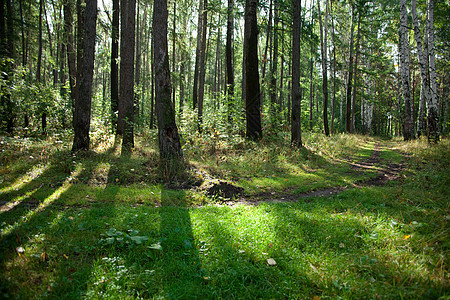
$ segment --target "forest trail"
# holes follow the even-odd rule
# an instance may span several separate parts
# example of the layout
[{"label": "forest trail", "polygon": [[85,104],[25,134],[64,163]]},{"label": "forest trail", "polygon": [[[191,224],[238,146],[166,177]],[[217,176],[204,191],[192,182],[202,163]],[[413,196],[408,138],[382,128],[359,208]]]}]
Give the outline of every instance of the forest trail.
[{"label": "forest trail", "polygon": [[348,161],[343,161],[350,165],[355,171],[360,172],[367,170],[376,170],[378,176],[357,183],[346,186],[332,187],[297,194],[279,193],[269,192],[261,193],[251,197],[243,196],[235,201],[224,202],[223,205],[236,205],[240,204],[249,205],[258,205],[261,203],[279,203],[296,202],[306,198],[325,197],[334,195],[353,188],[360,188],[370,186],[381,186],[400,178],[400,173],[404,168],[404,164],[397,164],[383,161],[381,157],[382,148],[388,148],[390,147],[380,145],[380,141],[374,145],[374,149],[370,157],[365,160],[356,163]]}]

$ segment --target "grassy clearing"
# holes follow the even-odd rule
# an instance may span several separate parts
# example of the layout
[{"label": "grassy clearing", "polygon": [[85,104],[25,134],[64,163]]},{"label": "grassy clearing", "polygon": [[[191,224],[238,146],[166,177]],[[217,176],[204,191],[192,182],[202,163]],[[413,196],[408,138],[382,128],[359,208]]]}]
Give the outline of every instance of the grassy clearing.
[{"label": "grassy clearing", "polygon": [[[314,297],[359,299],[364,298],[445,298],[449,296],[448,258],[449,254],[449,174],[450,144],[447,138],[431,149],[423,140],[414,142],[384,141],[366,137],[341,135],[326,139],[319,135],[305,136],[306,150],[294,151],[287,146],[286,136],[282,135],[257,145],[235,138],[216,139],[213,151],[206,137],[197,137],[184,150],[192,166],[189,179],[220,177],[244,186],[248,198],[263,191],[296,193],[331,186],[341,186],[377,175],[372,171],[362,172],[352,168],[349,162],[363,161],[372,155],[375,143],[380,142],[382,164],[404,162],[403,152],[409,155],[403,181],[382,186],[348,190],[332,197],[310,198],[295,203],[225,206],[207,205],[214,201],[195,189],[169,190],[161,184],[158,176],[154,137],[150,132],[139,137],[136,152],[129,158],[119,158],[120,150],[109,137],[98,140],[94,151],[83,156],[72,156],[67,148],[67,139],[51,137],[46,141],[2,138],[0,198],[0,298],[88,298],[92,299],[179,298],[221,298],[310,299]],[[277,263],[269,266],[270,257]]]}]

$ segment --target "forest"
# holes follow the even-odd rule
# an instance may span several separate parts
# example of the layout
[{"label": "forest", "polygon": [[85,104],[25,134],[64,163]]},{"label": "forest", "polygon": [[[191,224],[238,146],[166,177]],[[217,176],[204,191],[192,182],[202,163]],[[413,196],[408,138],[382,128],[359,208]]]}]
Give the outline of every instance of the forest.
[{"label": "forest", "polygon": [[450,296],[449,251],[450,149],[448,110],[450,79],[450,4],[443,0],[235,0],[0,0],[0,298],[177,299],[446,299]]}]

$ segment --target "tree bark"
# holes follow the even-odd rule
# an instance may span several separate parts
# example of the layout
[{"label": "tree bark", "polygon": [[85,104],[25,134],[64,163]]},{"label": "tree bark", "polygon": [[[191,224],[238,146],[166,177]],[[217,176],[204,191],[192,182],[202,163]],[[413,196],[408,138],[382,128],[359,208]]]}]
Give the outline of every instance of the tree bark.
[{"label": "tree bark", "polygon": [[[417,0],[412,0],[411,5],[411,10],[413,19],[414,29],[414,35],[416,42],[419,61],[419,66],[421,77],[421,87],[419,104],[418,121],[417,135],[420,137],[424,129],[423,114],[425,106],[425,103],[428,103],[430,96],[430,89],[429,82],[427,77],[428,61],[428,51],[426,51],[426,56],[423,50],[422,36],[420,31],[419,22],[416,10],[416,4]],[[424,33],[427,35],[427,32]]]},{"label": "tree bark", "polygon": [[112,0],[113,9],[112,14],[111,41],[111,59],[110,63],[111,89],[111,106],[112,126],[112,130],[117,132],[118,109],[119,95],[119,67],[118,63],[119,51],[119,30],[120,8],[119,0]]},{"label": "tree bark", "polygon": [[[173,19],[172,38],[172,74],[175,74],[176,70],[176,43],[176,18],[177,16],[176,11],[176,7],[177,1],[175,0],[173,2]],[[174,81],[173,79],[172,88],[172,99],[174,107],[175,107],[176,84],[176,83],[175,79]]]},{"label": "tree bark", "polygon": [[245,11],[245,24],[244,35],[245,43],[244,53],[245,59],[245,84],[246,128],[246,137],[250,139],[257,140],[262,137],[261,116],[261,101],[259,77],[258,64],[258,39],[257,16],[256,16],[258,0],[246,0]]},{"label": "tree bark", "polygon": [[207,0],[204,0],[203,9],[202,25],[201,29],[202,35],[201,50],[200,48],[199,76],[198,83],[199,81],[198,90],[198,130],[200,133],[202,132],[203,116],[204,89],[205,85],[206,58],[206,52],[207,30]]},{"label": "tree bark", "polygon": [[67,57],[67,61],[69,72],[70,97],[72,113],[74,118],[74,109],[76,94],[76,76],[77,72],[76,67],[76,58],[74,46],[73,25],[73,8],[74,4],[73,0],[68,0],[64,2],[64,38],[66,43]]},{"label": "tree bark", "polygon": [[399,40],[400,46],[400,68],[402,84],[402,90],[404,99],[405,109],[404,132],[403,131],[404,140],[410,140],[414,138],[414,127],[412,122],[411,109],[410,86],[409,54],[408,28],[408,19],[406,7],[406,0],[400,0],[400,36]]},{"label": "tree bark", "polygon": [[300,54],[301,49],[300,45],[301,15],[301,0],[293,0],[293,31],[292,35],[293,39],[292,52],[292,103],[291,130],[291,145],[298,148],[302,147],[301,130],[301,119],[300,86]]},{"label": "tree bark", "polygon": [[336,46],[335,35],[334,20],[332,8],[332,2],[331,1],[330,5],[330,9],[332,25],[332,33],[333,53],[333,67],[332,98],[332,102],[331,107],[332,105],[331,122],[331,126],[330,133],[333,134],[334,132],[334,122],[335,116],[336,96]]},{"label": "tree bark", "polygon": [[122,153],[127,153],[131,151],[134,146],[134,66],[135,44],[135,31],[136,9],[136,0],[121,0],[121,10],[120,51],[121,55],[120,64],[120,79],[119,102],[118,128],[123,128],[122,135],[123,133]]},{"label": "tree bark", "polygon": [[427,23],[428,41],[429,63],[430,84],[430,88],[431,96],[427,105],[427,130],[428,140],[432,142],[438,142],[440,134],[439,132],[438,111],[437,83],[436,74],[435,52],[434,37],[434,0],[428,0],[427,9],[428,14]]},{"label": "tree bark", "polygon": [[194,111],[197,107],[198,101],[198,83],[199,75],[200,61],[202,41],[202,34],[201,34],[203,26],[202,25],[203,21],[207,22],[203,18],[203,10],[205,9],[203,4],[204,2],[203,0],[199,0],[198,20],[197,41],[196,51],[195,62],[194,72],[193,95],[193,107]]},{"label": "tree bark", "polygon": [[97,10],[97,0],[86,0],[86,10],[85,17],[82,21],[85,27],[84,29],[83,48],[83,56],[79,66],[80,72],[80,81],[77,81],[78,96],[75,100],[74,137],[72,151],[76,151],[81,150],[85,151],[89,150],[89,136],[91,109],[92,90],[94,62],[96,30]]},{"label": "tree bark", "polygon": [[155,74],[156,107],[158,122],[158,128],[159,146],[161,163],[160,165],[165,179],[171,179],[174,169],[180,167],[182,163],[183,156],[182,156],[180,139],[175,121],[175,110],[171,101],[171,86],[170,71],[168,55],[168,48],[167,35],[168,31],[167,24],[168,15],[167,6],[167,0],[154,0],[153,21],[154,64]]},{"label": "tree bark", "polygon": [[351,133],[352,131],[352,126],[351,109],[352,81],[353,77],[352,79],[353,71],[352,73],[353,65],[353,39],[355,23],[355,8],[352,4],[352,21],[350,39],[350,52],[348,70],[348,78],[346,96],[346,132]]},{"label": "tree bark", "polygon": [[277,103],[277,80],[276,75],[277,77],[278,57],[278,0],[274,0],[274,18],[273,39],[273,43],[271,61],[271,70],[269,86],[270,98],[270,113],[271,123],[274,124],[277,119],[277,111],[276,107]]},{"label": "tree bark", "polygon": [[356,102],[356,97],[357,75],[357,71],[359,52],[360,42],[361,22],[361,14],[359,11],[358,16],[358,27],[356,44],[355,51],[356,52],[355,57],[354,71],[352,72],[354,73],[353,78],[354,76],[353,84],[352,105],[351,114],[352,114],[351,118],[352,122],[352,132],[356,133],[356,120],[355,116]]},{"label": "tree bark", "polygon": [[320,7],[320,1],[318,1],[319,18],[320,36],[321,47],[322,63],[322,79],[323,85],[322,83],[323,91],[323,116],[324,132],[326,136],[329,136],[328,117],[328,80],[327,75],[328,77],[327,62],[327,34],[328,12],[328,0],[327,0],[326,4],[325,17],[325,28],[323,28],[322,23],[322,15]]},{"label": "tree bark", "polygon": [[233,56],[232,46],[234,27],[234,0],[228,0],[227,19],[227,27],[226,48],[225,52],[226,60],[226,81],[227,91],[228,99],[227,97],[228,115],[228,120],[231,125],[232,117],[234,114],[234,78],[233,59],[232,54]]}]

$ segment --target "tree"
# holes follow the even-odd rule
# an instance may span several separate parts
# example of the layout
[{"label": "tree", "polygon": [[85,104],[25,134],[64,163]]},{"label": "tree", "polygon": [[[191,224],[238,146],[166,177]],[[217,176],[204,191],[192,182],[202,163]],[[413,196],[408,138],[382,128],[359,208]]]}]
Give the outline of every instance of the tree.
[{"label": "tree", "polygon": [[323,113],[324,131],[326,136],[329,136],[328,117],[328,80],[327,76],[328,72],[327,67],[327,50],[328,44],[327,46],[328,16],[328,0],[326,0],[325,21],[325,27],[323,30],[322,22],[322,18],[320,8],[320,1],[318,1],[319,16],[320,34],[321,47],[322,63],[322,67],[323,89]]},{"label": "tree", "polygon": [[207,0],[204,0],[203,7],[203,12],[201,32],[201,44],[200,53],[199,72],[199,76],[198,83],[199,81],[198,90],[198,130],[201,134],[202,130],[203,116],[204,94],[205,86],[206,56],[206,51],[207,29]]},{"label": "tree", "polygon": [[399,39],[400,51],[400,70],[402,85],[402,92],[404,100],[405,109],[404,130],[403,132],[404,140],[410,140],[414,138],[414,128],[411,113],[410,81],[409,58],[409,49],[408,32],[407,34],[408,26],[408,19],[406,5],[406,0],[400,0],[400,35]]},{"label": "tree", "polygon": [[234,26],[234,0],[228,0],[227,17],[227,24],[226,47],[225,51],[226,59],[226,80],[228,99],[228,119],[230,123],[234,107],[233,103],[234,101],[234,77],[233,60],[232,56],[233,54],[232,49],[232,45]]},{"label": "tree", "polygon": [[245,67],[245,96],[246,118],[246,136],[251,139],[256,140],[262,137],[261,116],[261,101],[259,77],[258,64],[258,38],[257,17],[256,15],[258,0],[246,0],[245,11],[244,47]]},{"label": "tree", "polygon": [[118,113],[119,91],[119,67],[118,63],[119,51],[119,20],[120,16],[119,11],[120,7],[119,4],[119,0],[112,0],[113,8],[112,14],[111,39],[111,53],[110,70],[111,82],[110,87],[111,91],[111,103],[112,123],[112,127],[113,131],[117,130],[117,117]]},{"label": "tree", "polygon": [[300,148],[302,147],[301,130],[301,120],[300,77],[300,58],[301,52],[300,44],[301,0],[293,0],[293,9],[292,16],[293,28],[292,37],[293,41],[292,52],[292,106],[291,129],[291,142],[292,146]]},{"label": "tree", "polygon": [[438,116],[437,93],[436,65],[435,60],[434,30],[434,0],[428,0],[427,9],[428,16],[427,21],[428,42],[429,60],[430,86],[431,96],[427,104],[427,135],[429,141],[438,142],[440,133],[439,134]]},{"label": "tree", "polygon": [[72,151],[85,150],[89,150],[89,135],[91,112],[92,89],[94,65],[95,44],[96,32],[97,10],[97,0],[86,0],[86,9],[83,20],[84,26],[83,49],[83,54],[81,62],[79,66],[80,72],[80,81],[77,81],[77,85],[78,95],[75,99],[74,130],[74,139],[72,147]]},{"label": "tree", "polygon": [[173,174],[172,171],[182,165],[183,155],[182,157],[180,139],[175,121],[175,109],[171,101],[171,89],[170,70],[168,56],[168,48],[167,35],[168,31],[167,24],[168,17],[167,0],[154,0],[153,21],[154,67],[155,73],[155,95],[158,124],[159,152],[160,151],[161,168],[165,174]]},{"label": "tree", "polygon": [[351,131],[352,133],[352,116],[351,112],[352,108],[351,101],[352,89],[352,85],[353,71],[352,73],[353,65],[353,39],[355,23],[355,8],[353,4],[352,7],[352,19],[351,23],[350,44],[350,53],[348,67],[348,77],[346,99],[346,132],[350,133]]},{"label": "tree", "polygon": [[134,65],[135,43],[136,0],[121,0],[121,32],[120,36],[121,40],[120,47],[120,80],[119,103],[119,108],[118,129],[122,127],[123,139],[122,152],[129,152],[134,146]]}]

